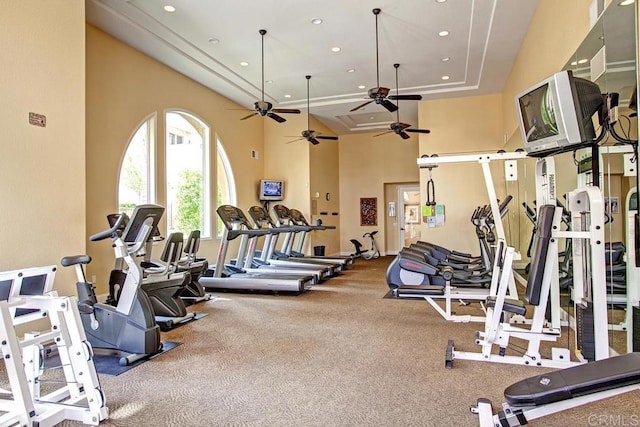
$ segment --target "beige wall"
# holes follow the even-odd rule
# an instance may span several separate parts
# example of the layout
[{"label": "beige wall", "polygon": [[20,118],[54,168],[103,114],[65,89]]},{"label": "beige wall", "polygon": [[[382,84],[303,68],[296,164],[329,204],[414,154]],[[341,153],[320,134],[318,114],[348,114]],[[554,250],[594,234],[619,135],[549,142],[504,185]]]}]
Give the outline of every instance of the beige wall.
[{"label": "beige wall", "polygon": [[530,86],[556,72],[560,71],[571,57],[590,30],[589,15],[589,7],[593,0],[540,0],[539,4],[524,39],[502,93],[502,108],[504,131],[509,137],[517,130],[518,124],[514,98],[516,94]]},{"label": "beige wall", "polygon": [[[340,180],[339,169],[339,141],[321,140],[319,145],[309,145],[310,178],[311,214],[306,217],[314,221],[321,218],[323,225],[335,227],[335,229],[314,232],[310,236],[309,247],[318,246],[325,246],[325,255],[335,255],[340,254],[340,218],[341,212],[340,208],[339,185]],[[333,135],[333,132],[312,117],[311,128],[325,135]]]},{"label": "beige wall", "polygon": [[[428,128],[432,132],[420,139],[420,154],[436,154],[440,155],[475,152],[494,152],[502,148],[502,133],[501,96],[497,94],[493,95],[425,101],[419,103],[419,118],[420,128]],[[478,242],[470,218],[474,209],[489,202],[481,167],[477,162],[442,165],[432,170],[432,176],[435,185],[436,201],[445,205],[445,226],[429,228],[423,223],[421,230],[421,239],[453,249],[467,252],[478,253]],[[420,169],[420,181],[422,196],[421,205],[426,204],[426,184],[429,177],[428,169]],[[499,198],[504,197],[501,168],[497,167],[493,179],[497,182],[496,189]]]},{"label": "beige wall", "polygon": [[[340,245],[342,253],[353,253],[353,247],[349,240],[355,238],[362,241],[361,237],[364,233],[379,230],[376,240],[383,254],[386,252],[385,244],[386,238],[384,223],[385,213],[385,203],[384,183],[411,183],[419,180],[419,171],[415,162],[418,156],[418,141],[431,135],[412,136],[409,140],[403,140],[393,133],[374,138],[375,133],[340,135],[339,154],[340,196],[340,224],[341,228]],[[360,226],[359,202],[362,197],[377,197],[378,214],[376,226]]]},{"label": "beige wall", "polygon": [[[85,67],[84,0],[58,0],[52,1],[26,0],[4,2],[0,20],[0,97],[3,101],[0,107],[0,127],[4,133],[0,151],[0,168],[2,175],[0,182],[0,196],[3,208],[0,213],[4,243],[0,249],[0,270],[57,264],[63,256],[85,253],[85,106]],[[58,270],[55,287],[62,294],[75,294],[75,277],[71,269]],[[29,112],[46,115],[46,128],[29,125]]]},{"label": "beige wall", "polygon": [[[300,210],[310,223],[321,217],[325,225],[337,226],[336,230],[317,231],[308,234],[305,241],[304,252],[311,255],[313,245],[325,245],[327,254],[339,253],[339,225],[337,217],[332,215],[319,215],[319,211],[339,212],[338,181],[338,150],[336,141],[323,141],[315,146],[304,140],[297,140],[303,130],[307,129],[307,114],[304,110],[301,115],[284,114],[287,121],[283,123],[278,123],[272,120],[265,120],[264,152],[264,170],[265,178],[282,179],[286,181],[285,200],[281,203],[288,207]],[[332,131],[311,116],[310,121],[310,128],[326,135],[333,135]],[[312,211],[314,197],[316,192],[322,195],[315,202],[316,212]],[[328,202],[325,198],[326,192],[332,194]]]},{"label": "beige wall", "polygon": [[[87,79],[87,157],[87,221],[86,234],[90,235],[106,228],[106,215],[117,210],[117,184],[119,169],[128,141],[139,124],[152,113],[157,113],[158,162],[157,204],[164,204],[164,110],[174,108],[183,109],[196,115],[210,126],[212,136],[217,133],[223,142],[232,166],[238,193],[238,206],[247,207],[257,203],[256,183],[263,177],[263,157],[251,160],[251,149],[263,153],[263,119],[258,117],[240,122],[243,112],[229,110],[240,106],[122,43],[91,25],[86,25],[87,53],[86,57]],[[99,292],[105,292],[108,273],[113,265],[113,256],[109,242],[89,243],[88,252],[94,257],[89,275],[97,275]],[[217,238],[201,242],[200,254],[211,260],[215,259],[219,245]],[[211,217],[214,224],[217,217],[214,210]],[[215,166],[212,156],[212,180]]]}]

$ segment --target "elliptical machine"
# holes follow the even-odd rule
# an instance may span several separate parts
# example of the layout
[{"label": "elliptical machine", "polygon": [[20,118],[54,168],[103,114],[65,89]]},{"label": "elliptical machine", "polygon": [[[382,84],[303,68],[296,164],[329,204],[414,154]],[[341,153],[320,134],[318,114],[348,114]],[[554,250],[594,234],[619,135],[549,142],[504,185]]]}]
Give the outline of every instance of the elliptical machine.
[{"label": "elliptical machine", "polygon": [[86,335],[96,353],[106,353],[120,356],[119,364],[125,366],[148,357],[161,351],[160,329],[155,321],[153,308],[147,295],[140,288],[142,272],[132,255],[139,251],[145,244],[152,230],[156,227],[160,217],[154,214],[154,210],[146,210],[147,204],[136,207],[123,235],[136,235],[135,239],[129,246],[117,231],[125,220],[125,215],[121,213],[112,228],[89,237],[91,241],[100,241],[111,237],[116,258],[124,260],[128,268],[117,306],[98,302],[93,284],[87,281],[83,266],[91,262],[91,257],[87,255],[70,256],[62,258],[61,263],[64,267],[74,266],[77,278],[78,307]]}]

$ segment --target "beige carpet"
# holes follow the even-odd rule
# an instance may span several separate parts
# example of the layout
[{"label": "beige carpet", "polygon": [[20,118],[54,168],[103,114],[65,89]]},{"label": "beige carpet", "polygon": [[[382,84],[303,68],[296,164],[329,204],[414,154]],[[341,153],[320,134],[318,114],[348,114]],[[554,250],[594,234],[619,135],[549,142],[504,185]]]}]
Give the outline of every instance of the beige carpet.
[{"label": "beige carpet", "polygon": [[[191,310],[209,313],[203,319],[163,334],[163,340],[180,341],[182,345],[117,377],[100,377],[111,415],[105,426],[461,426],[477,426],[477,418],[468,410],[478,397],[491,398],[497,408],[502,401],[502,391],[509,383],[544,371],[536,368],[456,360],[454,370],[445,370],[444,357],[448,339],[454,339],[458,349],[474,351],[473,334],[480,324],[454,324],[445,322],[423,301],[383,299],[387,289],[384,274],[391,257],[370,261],[358,260],[351,270],[299,296],[254,294],[217,293],[220,299],[192,306]],[[592,426],[611,417],[621,420],[640,422],[637,404],[640,392],[604,401],[531,423],[535,426]]]}]

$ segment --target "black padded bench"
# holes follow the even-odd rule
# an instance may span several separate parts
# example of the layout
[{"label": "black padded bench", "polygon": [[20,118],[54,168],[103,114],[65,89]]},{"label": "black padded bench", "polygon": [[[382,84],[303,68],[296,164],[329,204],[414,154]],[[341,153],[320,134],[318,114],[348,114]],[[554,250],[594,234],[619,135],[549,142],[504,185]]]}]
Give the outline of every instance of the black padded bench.
[{"label": "black padded bench", "polygon": [[629,353],[623,355],[597,361],[545,374],[534,376],[515,383],[506,388],[504,393],[506,401],[509,405],[518,407],[543,405],[611,389],[639,383],[640,379],[640,353]]}]

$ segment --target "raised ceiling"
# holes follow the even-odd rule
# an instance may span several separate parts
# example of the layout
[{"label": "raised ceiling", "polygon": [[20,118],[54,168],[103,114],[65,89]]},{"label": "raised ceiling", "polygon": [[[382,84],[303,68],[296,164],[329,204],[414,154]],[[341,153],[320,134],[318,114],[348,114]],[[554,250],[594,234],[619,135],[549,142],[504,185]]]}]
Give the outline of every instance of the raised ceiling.
[{"label": "raised ceiling", "polygon": [[[274,108],[297,108],[306,111],[306,75],[311,75],[311,113],[338,134],[386,128],[397,116],[374,102],[354,112],[349,111],[365,101],[368,89],[376,86],[376,29],[373,8],[381,8],[378,20],[380,85],[395,90],[394,63],[399,63],[399,94],[421,94],[424,99],[467,96],[501,92],[539,0],[380,0],[375,2],[360,0],[259,0],[86,0],[87,21],[131,46],[247,108],[261,98],[261,29],[267,30],[264,40],[265,100],[274,104]],[[417,101],[393,101],[399,104],[400,120],[417,126]],[[173,13],[163,10],[168,5],[175,7]],[[322,24],[313,24],[312,19],[322,19]],[[439,36],[440,31],[449,31],[447,36]],[[238,120],[247,114],[239,110]],[[339,53],[331,50],[339,46]]]}]

